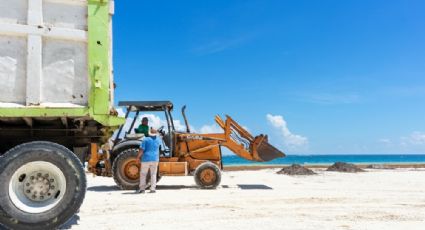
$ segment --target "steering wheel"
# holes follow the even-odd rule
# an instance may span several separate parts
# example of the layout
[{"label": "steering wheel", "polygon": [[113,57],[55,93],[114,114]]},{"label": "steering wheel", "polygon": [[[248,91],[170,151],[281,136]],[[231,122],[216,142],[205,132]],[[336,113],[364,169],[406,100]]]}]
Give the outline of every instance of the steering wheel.
[{"label": "steering wheel", "polygon": [[157,129],[158,133],[162,135],[160,136],[165,136],[164,126],[161,126],[161,127]]}]

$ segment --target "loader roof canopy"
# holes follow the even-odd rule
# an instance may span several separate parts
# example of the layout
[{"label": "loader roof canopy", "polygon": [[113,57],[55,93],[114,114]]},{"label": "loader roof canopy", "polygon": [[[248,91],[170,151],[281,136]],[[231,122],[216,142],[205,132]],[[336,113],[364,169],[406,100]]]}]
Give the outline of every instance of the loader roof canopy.
[{"label": "loader roof canopy", "polygon": [[120,101],[117,106],[123,106],[127,107],[130,111],[164,111],[166,107],[168,110],[172,110],[173,106],[172,102],[170,101]]}]

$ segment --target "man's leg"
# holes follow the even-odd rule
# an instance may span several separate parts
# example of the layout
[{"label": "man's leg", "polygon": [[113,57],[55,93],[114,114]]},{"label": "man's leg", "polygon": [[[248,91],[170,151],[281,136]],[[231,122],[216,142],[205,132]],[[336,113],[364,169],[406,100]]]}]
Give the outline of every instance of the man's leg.
[{"label": "man's leg", "polygon": [[158,162],[150,162],[151,181],[151,186],[150,190],[153,191],[157,190],[156,189],[157,176]]},{"label": "man's leg", "polygon": [[140,173],[140,177],[139,186],[140,190],[145,190],[146,188],[146,178],[149,168],[149,163],[145,162],[142,162],[141,165]]}]

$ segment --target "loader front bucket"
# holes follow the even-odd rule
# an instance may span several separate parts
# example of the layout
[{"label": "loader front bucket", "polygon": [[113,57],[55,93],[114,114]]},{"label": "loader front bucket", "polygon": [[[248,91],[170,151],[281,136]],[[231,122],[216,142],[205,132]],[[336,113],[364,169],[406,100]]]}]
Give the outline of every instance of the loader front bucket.
[{"label": "loader front bucket", "polygon": [[285,155],[284,153],[267,142],[266,141],[262,141],[256,148],[257,156],[255,157],[259,159],[262,161],[269,161],[273,160],[277,158],[284,157]]},{"label": "loader front bucket", "polygon": [[268,139],[267,135],[261,135],[254,137],[244,128],[234,121],[230,116],[226,116],[226,121],[224,121],[217,115],[215,119],[219,126],[223,128],[225,132],[225,140],[222,144],[237,155],[248,160],[262,162],[267,161],[286,156],[283,152],[268,143]]}]

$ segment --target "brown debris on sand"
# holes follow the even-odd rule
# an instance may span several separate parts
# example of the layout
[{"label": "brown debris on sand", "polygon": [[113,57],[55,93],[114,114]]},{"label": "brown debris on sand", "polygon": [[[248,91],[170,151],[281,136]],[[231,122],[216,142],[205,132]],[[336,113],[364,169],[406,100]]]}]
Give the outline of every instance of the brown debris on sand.
[{"label": "brown debris on sand", "polygon": [[360,172],[364,172],[364,170],[355,165],[350,163],[341,162],[337,162],[327,168],[327,171],[347,172],[352,173]]},{"label": "brown debris on sand", "polygon": [[298,164],[292,164],[291,166],[285,167],[281,170],[276,173],[278,174],[295,175],[312,175],[316,174],[315,172],[305,167]]},{"label": "brown debris on sand", "polygon": [[372,164],[370,165],[369,165],[365,168],[372,169],[395,169],[387,165],[383,164]]}]

